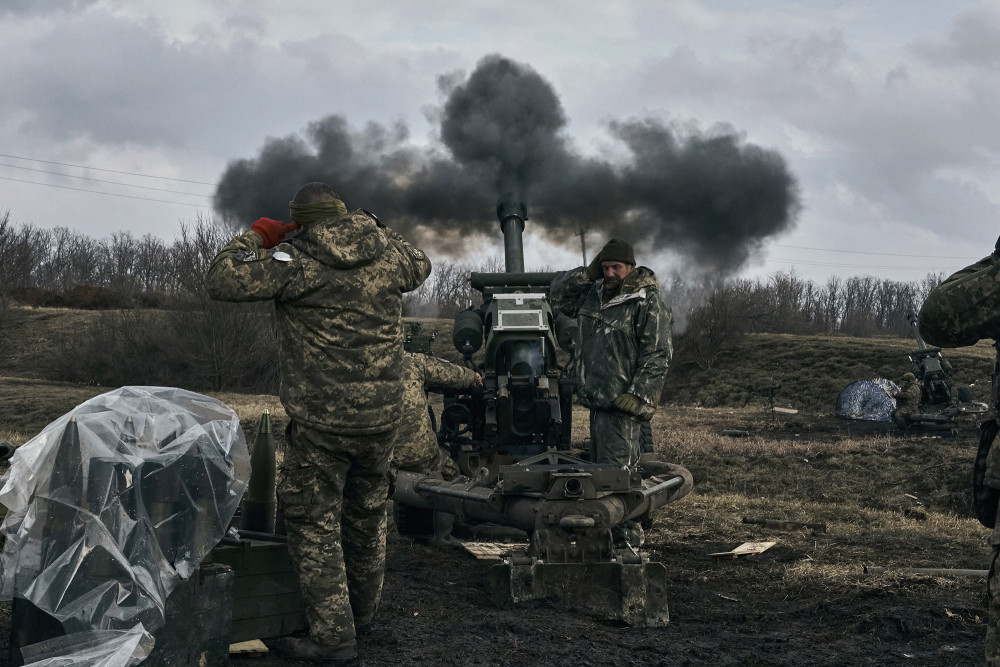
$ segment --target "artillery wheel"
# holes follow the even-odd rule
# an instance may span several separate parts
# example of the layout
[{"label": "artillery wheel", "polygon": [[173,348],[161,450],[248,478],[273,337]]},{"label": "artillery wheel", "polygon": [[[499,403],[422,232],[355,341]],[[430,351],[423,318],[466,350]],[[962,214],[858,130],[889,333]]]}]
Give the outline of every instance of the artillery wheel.
[{"label": "artillery wheel", "polygon": [[397,531],[402,536],[418,538],[430,538],[434,536],[433,511],[426,509],[393,502],[393,516]]}]

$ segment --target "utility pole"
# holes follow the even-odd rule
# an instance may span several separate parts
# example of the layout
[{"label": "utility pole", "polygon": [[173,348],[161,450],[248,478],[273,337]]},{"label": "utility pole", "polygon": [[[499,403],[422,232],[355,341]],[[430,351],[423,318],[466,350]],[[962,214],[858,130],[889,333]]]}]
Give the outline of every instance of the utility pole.
[{"label": "utility pole", "polygon": [[582,224],[579,226],[579,231],[574,234],[580,237],[583,266],[587,266],[588,263],[587,260],[586,243],[585,238],[586,231]]}]

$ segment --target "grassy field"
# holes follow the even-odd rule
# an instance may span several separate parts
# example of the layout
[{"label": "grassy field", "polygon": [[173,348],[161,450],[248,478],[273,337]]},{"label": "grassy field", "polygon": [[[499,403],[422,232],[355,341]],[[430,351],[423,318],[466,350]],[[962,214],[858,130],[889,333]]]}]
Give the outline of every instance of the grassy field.
[{"label": "grassy field", "polygon": [[[491,623],[476,622],[484,604],[479,563],[392,536],[382,621],[365,649],[373,664],[684,664],[902,664],[979,664],[986,614],[983,576],[944,576],[915,572],[911,568],[986,570],[990,533],[971,517],[970,473],[978,437],[973,423],[965,423],[957,436],[898,432],[891,425],[838,419],[832,414],[837,393],[853,380],[901,376],[914,345],[910,340],[759,335],[710,370],[682,364],[670,370],[665,402],[652,421],[657,456],[687,467],[694,474],[696,489],[687,497],[658,511],[645,548],[650,559],[665,562],[670,572],[671,628],[663,630],[620,630],[549,609],[492,616]],[[49,327],[82,327],[86,314],[39,310],[19,313],[4,329],[18,341],[0,362],[0,437],[21,444],[76,404],[111,388],[72,385],[45,380],[37,361]],[[972,385],[977,398],[985,400],[993,349],[982,344],[944,353],[954,367],[955,384]],[[279,434],[286,418],[275,396],[216,395],[237,411],[251,437],[261,410],[271,409]],[[455,658],[434,660],[399,634],[412,627],[414,639],[429,631],[453,649]],[[762,555],[720,561],[709,556],[749,541],[775,541]],[[457,362],[446,320],[422,320],[426,331],[438,331],[434,352]],[[413,577],[441,586],[436,602],[414,597]],[[587,437],[585,410],[574,411],[574,440]],[[779,385],[774,404],[797,413],[772,413],[762,389]],[[767,527],[765,520],[804,523],[813,527]],[[462,651],[474,640],[483,658],[471,658]],[[587,651],[561,639],[586,636]]]}]

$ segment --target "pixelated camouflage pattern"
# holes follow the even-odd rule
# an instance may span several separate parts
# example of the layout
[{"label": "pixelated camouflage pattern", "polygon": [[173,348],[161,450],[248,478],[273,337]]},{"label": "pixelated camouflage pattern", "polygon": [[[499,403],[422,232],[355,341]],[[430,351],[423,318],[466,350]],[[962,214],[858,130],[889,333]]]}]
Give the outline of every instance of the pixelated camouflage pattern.
[{"label": "pixelated camouflage pattern", "polygon": [[672,315],[670,307],[660,298],[655,274],[647,267],[638,267],[623,280],[620,293],[603,305],[601,296],[604,280],[590,281],[585,266],[569,271],[560,273],[552,280],[550,296],[554,307],[578,320],[579,335],[577,391],[581,401],[586,407],[609,410],[618,396],[628,393],[634,395],[653,408],[658,404],[665,377],[673,352],[671,335]]},{"label": "pixelated camouflage pattern", "polygon": [[640,455],[640,436],[641,420],[619,411],[611,411],[592,409],[590,413],[590,460],[596,463],[609,463],[624,466],[632,466],[638,463]]},{"label": "pixelated camouflage pattern", "polygon": [[896,406],[892,414],[893,421],[901,428],[907,427],[907,417],[919,411],[919,405],[921,397],[921,384],[916,380],[903,380],[899,386],[899,391],[895,394]]},{"label": "pixelated camouflage pattern", "polygon": [[433,430],[429,413],[426,389],[466,389],[475,385],[476,372],[472,370],[426,354],[404,352],[402,365],[404,386],[402,401],[402,418],[397,428],[393,459],[395,466],[399,469],[420,473],[439,472],[442,464],[437,438]]},{"label": "pixelated camouflage pattern", "polygon": [[[918,323],[921,335],[927,343],[943,347],[951,347],[972,345],[982,339],[1000,339],[1000,261],[990,256],[953,274],[930,292],[920,310]],[[988,487],[1000,488],[1000,447],[992,446],[989,451],[984,482]],[[994,545],[1000,544],[1000,520],[993,531],[991,540]]]},{"label": "pixelated camouflage pattern", "polygon": [[991,256],[956,272],[929,293],[920,310],[918,323],[921,336],[926,342],[939,347],[958,347],[972,345],[982,339],[1000,339],[1000,262]]},{"label": "pixelated camouflage pattern", "polygon": [[986,665],[990,667],[1000,667],[1000,571],[997,567],[997,561],[1000,554],[1000,546],[994,544],[992,551],[991,565],[989,571],[987,583],[988,601],[988,619],[984,649]]},{"label": "pixelated camouflage pattern", "polygon": [[230,241],[214,259],[207,276],[207,288],[213,298],[226,301],[275,300],[282,402],[289,417],[297,423],[332,432],[360,434],[384,432],[393,428],[400,419],[402,390],[401,373],[402,359],[401,304],[403,293],[416,289],[429,275],[431,267],[426,255],[363,211],[354,211],[340,218],[308,224],[298,234],[275,247],[273,252],[261,252],[261,237],[255,232],[247,232]]},{"label": "pixelated camouflage pattern", "polygon": [[[930,292],[920,310],[918,321],[921,337],[928,343],[941,347],[956,347],[972,345],[982,339],[1000,339],[1000,262],[991,255],[953,274]],[[1000,574],[997,567],[997,557],[1000,552],[1000,520],[990,536],[993,547],[991,565],[987,581],[988,605],[988,618],[984,648],[985,663],[992,667],[1000,667]],[[989,449],[985,484],[992,477],[996,480],[1000,475],[1000,448],[995,445]]]},{"label": "pixelated camouflage pattern", "polygon": [[355,626],[371,622],[380,601],[385,563],[386,517],[389,464],[394,436],[393,432],[365,435],[339,435],[303,427],[293,422],[278,480],[278,497],[284,512],[289,552],[297,571],[312,640],[325,646],[344,647],[355,641]]}]

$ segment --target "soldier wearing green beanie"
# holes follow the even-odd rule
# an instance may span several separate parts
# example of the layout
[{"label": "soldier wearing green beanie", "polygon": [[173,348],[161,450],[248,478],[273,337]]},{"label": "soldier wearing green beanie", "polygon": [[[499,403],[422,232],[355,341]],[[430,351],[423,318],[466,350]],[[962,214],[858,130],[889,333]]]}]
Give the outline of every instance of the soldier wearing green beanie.
[{"label": "soldier wearing green beanie", "polygon": [[642,422],[649,420],[656,409],[672,353],[672,311],[659,295],[657,278],[651,269],[636,265],[633,247],[622,239],[612,238],[589,265],[557,274],[551,284],[552,304],[568,316],[577,318],[580,335],[577,392],[581,402],[591,410],[591,457],[594,462],[634,466],[639,460],[639,433]]}]

